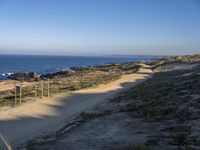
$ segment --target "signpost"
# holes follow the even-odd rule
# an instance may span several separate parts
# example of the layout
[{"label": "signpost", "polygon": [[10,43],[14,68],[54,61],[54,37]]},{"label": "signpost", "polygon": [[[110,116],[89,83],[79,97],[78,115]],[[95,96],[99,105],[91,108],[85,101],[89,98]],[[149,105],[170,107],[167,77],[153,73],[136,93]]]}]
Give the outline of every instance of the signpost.
[{"label": "signpost", "polygon": [[19,103],[21,106],[21,86],[16,86],[15,89],[15,106],[17,103],[17,96],[19,92]]}]

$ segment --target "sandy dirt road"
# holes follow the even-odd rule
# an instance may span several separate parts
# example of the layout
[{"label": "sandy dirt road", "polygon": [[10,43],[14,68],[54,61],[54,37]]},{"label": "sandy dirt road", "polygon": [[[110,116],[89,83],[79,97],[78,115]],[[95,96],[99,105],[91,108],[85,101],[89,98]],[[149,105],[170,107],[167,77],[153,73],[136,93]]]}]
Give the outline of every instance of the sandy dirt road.
[{"label": "sandy dirt road", "polygon": [[39,136],[51,133],[56,131],[68,123],[77,116],[81,112],[111,98],[117,94],[147,79],[151,76],[152,72],[150,69],[146,68],[147,69],[141,69],[139,73],[126,75],[122,76],[122,78],[114,82],[99,86],[95,88],[81,90],[73,92],[69,94],[64,94],[53,97],[48,99],[38,100],[37,101],[24,104],[18,107],[0,111],[0,134],[7,138],[10,143],[14,149],[18,146],[25,143],[30,140]]}]

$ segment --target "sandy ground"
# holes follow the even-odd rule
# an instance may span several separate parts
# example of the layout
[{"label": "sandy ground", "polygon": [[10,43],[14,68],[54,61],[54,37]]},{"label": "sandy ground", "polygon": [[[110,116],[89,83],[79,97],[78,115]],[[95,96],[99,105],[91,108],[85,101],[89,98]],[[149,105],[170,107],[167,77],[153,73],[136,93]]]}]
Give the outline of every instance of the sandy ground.
[{"label": "sandy ground", "polygon": [[30,82],[23,82],[12,80],[6,80],[4,81],[0,81],[0,91],[3,91],[10,90],[14,89],[16,85],[21,85],[23,87],[29,86],[34,84]]},{"label": "sandy ground", "polygon": [[111,98],[117,94],[141,82],[150,77],[152,73],[150,69],[149,70],[147,65],[144,69],[141,69],[139,73],[135,74],[125,75],[120,79],[111,83],[94,88],[81,90],[73,92],[69,94],[64,94],[53,97],[48,99],[38,100],[34,102],[28,103],[18,107],[0,111],[0,132],[3,136],[7,138],[11,145],[15,148],[19,145],[23,144],[32,139],[38,137],[42,135],[53,133],[68,123],[73,119],[80,113],[85,110],[93,107]]}]

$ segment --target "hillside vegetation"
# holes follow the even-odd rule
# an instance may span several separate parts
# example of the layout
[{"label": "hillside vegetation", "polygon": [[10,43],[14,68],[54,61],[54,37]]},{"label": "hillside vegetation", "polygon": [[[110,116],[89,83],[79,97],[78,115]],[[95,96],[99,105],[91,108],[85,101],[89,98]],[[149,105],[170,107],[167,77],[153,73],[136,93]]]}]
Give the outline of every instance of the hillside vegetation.
[{"label": "hillside vegetation", "polygon": [[[126,102],[127,104],[119,109],[120,111],[128,113],[132,118],[142,118],[145,123],[154,124],[157,128],[154,135],[149,136],[149,138],[144,144],[148,145],[154,149],[158,149],[162,146],[162,149],[173,149],[196,150],[200,149],[200,81],[200,55],[196,55],[192,56],[180,56],[169,58],[164,59],[157,61],[154,65],[154,70],[157,70],[159,67],[160,72],[155,73],[154,77],[147,81],[129,90],[125,93],[119,97],[115,98],[114,102],[118,103],[122,103]],[[172,64],[170,70],[166,64]],[[184,67],[177,67],[181,65],[184,65]]]},{"label": "hillside vegetation", "polygon": [[[30,72],[32,73],[17,73],[12,75],[13,79],[19,80],[23,82],[23,81],[27,81],[33,83],[33,81],[36,82],[30,86],[27,86],[22,88],[22,102],[31,101],[29,100],[34,100],[35,94],[35,85],[36,83],[37,93],[37,98],[42,98],[42,93],[41,91],[42,83],[44,83],[44,96],[47,96],[47,81],[43,81],[43,79],[49,78],[50,88],[50,96],[53,96],[54,94],[66,92],[92,87],[111,82],[118,79],[123,75],[125,74],[129,74],[137,72],[141,66],[137,63],[133,62],[129,62],[131,63],[113,64],[102,66],[93,66],[81,68],[72,68],[69,70],[56,72],[51,74],[44,74],[39,77],[36,73]],[[14,89],[15,87],[13,85],[13,89],[9,90],[2,90],[0,92],[0,107],[3,106],[12,106],[14,105],[15,95]],[[0,88],[3,89],[4,85],[3,84]]]}]

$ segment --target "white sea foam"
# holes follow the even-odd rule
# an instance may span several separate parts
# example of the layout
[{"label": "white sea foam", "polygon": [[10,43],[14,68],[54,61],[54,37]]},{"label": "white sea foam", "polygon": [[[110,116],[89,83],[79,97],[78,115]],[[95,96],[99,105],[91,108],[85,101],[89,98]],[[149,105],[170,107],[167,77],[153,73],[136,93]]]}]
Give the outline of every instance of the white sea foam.
[{"label": "white sea foam", "polygon": [[14,73],[2,73],[1,76],[9,76],[13,74]]}]

